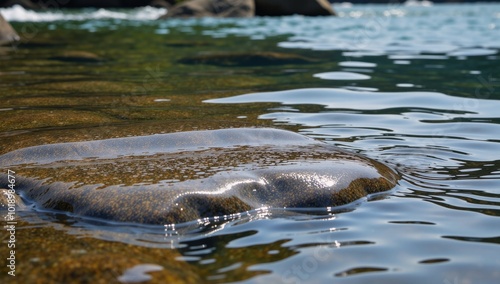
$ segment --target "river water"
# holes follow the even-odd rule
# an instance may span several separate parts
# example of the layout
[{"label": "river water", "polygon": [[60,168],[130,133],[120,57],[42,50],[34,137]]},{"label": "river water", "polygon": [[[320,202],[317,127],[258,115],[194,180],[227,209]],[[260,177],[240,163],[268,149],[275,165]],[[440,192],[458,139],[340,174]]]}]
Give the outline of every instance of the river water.
[{"label": "river water", "polygon": [[[166,10],[151,8],[128,10],[92,10],[32,12],[18,7],[0,10],[23,38],[20,44],[0,49],[0,72],[1,154],[20,148],[47,143],[79,141],[190,130],[245,126],[270,126],[294,131],[386,163],[402,176],[397,186],[389,195],[370,200],[363,200],[341,212],[314,214],[275,214],[264,209],[227,222],[209,220],[184,226],[152,227],[92,222],[52,212],[20,212],[18,268],[21,276],[39,265],[43,254],[37,246],[62,244],[72,235],[87,240],[87,253],[98,239],[99,245],[124,244],[136,254],[137,262],[165,266],[170,262],[186,262],[199,281],[210,283],[242,282],[247,283],[500,283],[500,4],[484,4],[412,6],[388,4],[384,5],[333,5],[340,17],[290,17],[241,19],[153,20]],[[30,251],[23,251],[23,232],[41,236],[50,227],[53,237],[37,238]],[[178,257],[168,259],[141,248],[152,249],[156,252],[176,250]],[[40,273],[35,279],[47,282],[57,276]],[[121,267],[114,272],[115,281],[124,281]],[[291,60],[270,60],[278,53],[287,55]],[[48,267],[57,261],[49,257],[43,263]],[[153,282],[162,282],[153,272]],[[2,245],[2,257],[8,253]],[[261,58],[258,63],[247,58]]]}]

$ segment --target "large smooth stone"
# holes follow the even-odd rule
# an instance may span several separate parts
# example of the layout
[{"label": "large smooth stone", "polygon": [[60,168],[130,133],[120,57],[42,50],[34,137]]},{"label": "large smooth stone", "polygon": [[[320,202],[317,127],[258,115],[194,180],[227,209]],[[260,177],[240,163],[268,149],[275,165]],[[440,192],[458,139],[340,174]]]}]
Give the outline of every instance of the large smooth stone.
[{"label": "large smooth stone", "polygon": [[[231,129],[184,132],[81,142],[43,145],[16,150],[0,156],[0,167],[16,171],[16,189],[25,199],[33,201],[38,208],[61,210],[80,216],[100,218],[115,221],[154,224],[178,223],[213,216],[227,216],[263,207],[276,208],[322,208],[347,204],[371,194],[387,191],[394,187],[397,180],[396,173],[383,164],[293,132],[266,128],[237,128]],[[0,188],[8,186],[4,173],[0,178]]]}]

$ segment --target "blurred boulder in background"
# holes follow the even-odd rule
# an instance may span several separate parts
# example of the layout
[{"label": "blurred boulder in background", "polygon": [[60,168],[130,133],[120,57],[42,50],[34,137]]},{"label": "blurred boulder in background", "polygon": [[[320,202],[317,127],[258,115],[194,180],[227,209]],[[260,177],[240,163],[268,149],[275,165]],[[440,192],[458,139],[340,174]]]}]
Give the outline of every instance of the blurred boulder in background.
[{"label": "blurred boulder in background", "polygon": [[255,13],[255,9],[254,0],[190,0],[178,4],[169,9],[166,15],[165,15],[160,18],[183,17],[252,17]]},{"label": "blurred boulder in background", "polygon": [[281,16],[292,15],[296,14],[308,16],[322,16],[335,15],[331,5],[328,0],[255,0],[255,14],[258,16]]},{"label": "blurred boulder in background", "polygon": [[0,15],[0,45],[8,44],[19,40],[20,38],[19,36],[9,23],[5,20],[1,14]]},{"label": "blurred boulder in background", "polygon": [[241,17],[264,16],[282,16],[298,14],[308,16],[320,16],[335,15],[331,5],[327,0],[188,0],[175,5],[161,18],[182,17]]}]

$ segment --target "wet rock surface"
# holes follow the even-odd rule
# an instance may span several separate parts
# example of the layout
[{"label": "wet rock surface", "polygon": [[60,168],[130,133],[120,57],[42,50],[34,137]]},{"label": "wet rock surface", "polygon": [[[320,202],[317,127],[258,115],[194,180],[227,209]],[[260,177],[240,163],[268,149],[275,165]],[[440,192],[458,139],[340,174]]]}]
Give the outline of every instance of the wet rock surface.
[{"label": "wet rock surface", "polygon": [[[9,211],[9,207],[14,207],[17,210],[23,209],[25,208],[24,203],[19,195],[15,194],[15,191],[11,189],[4,188],[0,188],[0,212],[5,212]],[[15,211],[11,208],[10,211],[13,212]]]},{"label": "wet rock surface", "polygon": [[[387,191],[394,187],[397,179],[396,174],[385,165],[295,133],[283,130],[260,128],[238,128],[230,129],[185,132],[82,142],[54,144],[24,148],[0,156],[0,165],[15,169],[17,174],[17,192],[40,209],[62,210],[79,216],[91,217],[113,221],[153,224],[180,223],[206,217],[227,216],[263,207],[276,208],[318,208],[345,205],[371,194]],[[5,187],[5,177],[1,176],[1,186]]]}]

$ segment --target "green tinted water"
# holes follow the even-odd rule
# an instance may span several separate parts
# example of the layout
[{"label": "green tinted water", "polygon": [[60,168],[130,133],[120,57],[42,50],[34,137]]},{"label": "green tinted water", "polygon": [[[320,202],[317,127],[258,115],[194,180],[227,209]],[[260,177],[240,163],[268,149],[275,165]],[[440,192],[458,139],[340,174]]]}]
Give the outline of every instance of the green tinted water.
[{"label": "green tinted water", "polygon": [[[477,7],[438,6],[430,10],[407,10],[407,17],[396,17],[388,24],[376,15],[366,15],[366,11],[395,13],[393,7],[352,8],[334,20],[287,17],[280,33],[276,20],[159,22],[101,20],[13,23],[24,39],[18,46],[0,48],[0,153],[35,145],[174,132],[184,130],[223,128],[245,126],[272,126],[302,133],[387,163],[403,176],[392,195],[363,203],[347,212],[328,215],[274,215],[270,212],[257,212],[230,222],[212,222],[192,229],[188,235],[156,227],[142,227],[86,221],[60,214],[27,211],[18,215],[17,245],[17,281],[44,283],[118,281],[128,268],[144,263],[164,266],[162,271],[150,273],[154,282],[174,281],[219,283],[235,281],[293,283],[361,283],[497,283],[499,279],[500,165],[498,49],[493,37],[496,28],[482,30],[484,37],[473,33],[474,25],[467,26],[472,43],[468,45],[450,34],[477,13]],[[370,41],[362,46],[348,45],[335,49],[335,33],[344,36],[369,30],[365,21],[378,23],[386,31],[369,35]],[[327,80],[314,77],[317,73],[333,71],[353,72],[370,76],[368,80]],[[339,62],[358,61],[374,63],[376,67],[343,67]],[[488,24],[497,24],[498,6],[488,6]],[[253,93],[239,104],[234,96]],[[251,40],[248,34],[265,34],[264,39]],[[383,39],[386,33],[402,34],[394,39]],[[12,280],[3,267],[1,279]],[[306,38],[300,39],[289,26],[294,27]],[[8,255],[7,246],[1,245],[1,256]],[[437,44],[436,34],[441,35],[444,48]],[[225,101],[203,102],[208,99],[229,98]],[[421,23],[423,28],[411,30],[415,22]],[[327,88],[317,93],[304,88]],[[368,100],[365,94],[373,94],[377,102]],[[409,29],[394,32],[402,24]],[[431,53],[421,46],[440,50]],[[352,53],[372,51],[372,55]]]}]

